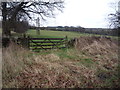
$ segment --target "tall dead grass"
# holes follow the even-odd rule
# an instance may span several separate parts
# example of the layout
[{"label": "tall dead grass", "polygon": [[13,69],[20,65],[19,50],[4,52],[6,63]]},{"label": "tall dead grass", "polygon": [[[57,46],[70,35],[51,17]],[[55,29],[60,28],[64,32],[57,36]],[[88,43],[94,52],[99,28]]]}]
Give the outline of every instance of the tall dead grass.
[{"label": "tall dead grass", "polygon": [[[37,55],[21,47],[16,45],[12,42],[9,47],[5,48],[3,48],[3,87],[10,87],[29,88],[78,88],[76,87],[85,88],[91,88],[110,87],[117,87],[119,86],[118,82],[118,78],[115,77],[117,64],[118,63],[117,52],[116,53],[117,48],[113,47],[112,47],[113,49],[109,48],[112,46],[109,47],[108,46],[105,48],[105,44],[106,45],[110,45],[106,43],[109,42],[107,41],[101,45],[100,41],[96,44],[94,44],[95,42],[90,39],[91,40],[87,40],[87,46],[85,47],[83,46],[84,55],[80,52],[81,48],[79,48],[80,43],[77,43],[76,48],[78,50],[73,49],[66,52],[68,56],[64,55],[65,57],[66,58],[61,57],[53,52],[49,54],[43,55]],[[108,50],[110,50],[105,55],[105,50],[99,52],[99,49],[103,48]],[[90,59],[92,63],[93,62],[88,68],[86,65],[82,63],[85,62],[89,64]],[[107,79],[109,83],[106,84]],[[85,45],[85,43],[84,42],[81,44]],[[68,57],[70,56],[76,56],[74,57]],[[64,53],[60,52],[58,52],[62,54]],[[114,51],[114,55],[112,55],[113,53]],[[115,44],[111,45],[114,46],[114,45]]]},{"label": "tall dead grass", "polygon": [[94,57],[94,59],[95,59],[101,64],[99,65],[109,64],[110,67],[111,65],[111,67],[117,64],[118,66],[118,52],[120,49],[118,45],[118,41],[116,40],[110,39],[112,38],[100,37],[81,37],[77,39],[75,43],[75,47],[77,50],[81,50],[80,51],[85,53],[90,56]]},{"label": "tall dead grass", "polygon": [[36,88],[34,87],[41,88],[41,87],[48,88],[57,88],[64,87],[62,88],[69,87],[79,87],[80,85],[80,81],[72,77],[68,69],[63,65],[61,65],[60,58],[54,54],[42,55],[36,55],[25,49],[20,46],[16,45],[16,44],[11,42],[11,43],[8,48],[3,48],[3,52],[2,73],[3,77],[2,78],[3,84],[3,88],[19,88],[17,87],[26,88]]},{"label": "tall dead grass", "polygon": [[11,80],[14,80],[15,76],[19,74],[19,72],[23,70],[25,67],[26,63],[28,63],[29,59],[26,55],[31,52],[27,51],[29,50],[26,50],[20,46],[16,45],[15,43],[11,42],[9,46],[10,47],[4,48],[2,50],[2,75],[3,87],[10,84],[7,83],[14,82]]},{"label": "tall dead grass", "polygon": [[[101,37],[97,37],[91,36],[93,37],[81,37],[76,39],[75,46],[76,50],[83,52],[84,52],[84,54],[93,58],[94,62],[97,62],[97,72],[101,75],[98,75],[98,78],[102,79],[105,78],[115,78],[112,80],[108,79],[105,81],[109,80],[108,81],[107,83],[104,82],[103,88],[106,84],[106,87],[108,84],[109,88],[111,83],[111,87],[117,85],[116,87],[120,87],[117,82],[117,84],[116,85],[116,81],[118,82],[119,78],[118,74],[119,70],[118,72],[119,68],[119,57],[118,59],[119,54],[118,52],[120,49],[118,45],[119,45],[119,41],[117,40],[111,39],[113,38]],[[108,77],[112,75],[114,77]],[[114,81],[114,80],[116,77],[117,79]]]}]

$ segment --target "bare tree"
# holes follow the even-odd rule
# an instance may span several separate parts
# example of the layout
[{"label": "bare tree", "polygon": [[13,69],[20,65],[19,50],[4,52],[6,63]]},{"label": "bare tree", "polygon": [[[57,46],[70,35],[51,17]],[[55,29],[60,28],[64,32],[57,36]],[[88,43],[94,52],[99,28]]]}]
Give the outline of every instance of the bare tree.
[{"label": "bare tree", "polygon": [[113,30],[112,31],[112,35],[119,35],[120,33],[120,0],[117,5],[118,9],[114,8],[115,9],[115,13],[113,13],[109,14],[110,26],[111,27],[115,29]]},{"label": "bare tree", "polygon": [[114,14],[108,14],[110,15],[110,19],[111,23],[110,26],[113,26],[115,28],[120,28],[120,12],[116,11],[116,13]]},{"label": "bare tree", "polygon": [[[16,22],[23,22],[25,20],[32,19],[36,16],[34,15],[40,15],[40,16],[44,21],[45,19],[45,17],[54,17],[55,14],[54,13],[55,10],[63,11],[62,10],[64,7],[64,1],[60,0],[37,0],[37,2],[1,2],[2,15],[3,21],[2,19],[3,34],[10,36],[11,34],[9,27],[12,26],[13,26],[14,29],[16,26]],[[34,14],[33,16],[30,14]]]},{"label": "bare tree", "polygon": [[115,13],[113,13],[109,14],[110,26],[114,27],[115,28],[120,28],[120,1],[116,3],[119,3],[117,5],[118,9],[117,10],[114,8],[115,9]]}]

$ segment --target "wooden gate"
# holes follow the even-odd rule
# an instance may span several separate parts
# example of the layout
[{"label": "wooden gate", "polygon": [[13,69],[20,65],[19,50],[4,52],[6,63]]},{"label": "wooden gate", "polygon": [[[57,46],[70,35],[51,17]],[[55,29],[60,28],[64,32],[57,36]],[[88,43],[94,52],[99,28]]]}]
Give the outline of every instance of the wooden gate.
[{"label": "wooden gate", "polygon": [[67,41],[68,41],[67,37],[63,38],[28,38],[30,37],[22,39],[21,40],[23,46],[24,44],[24,46],[29,48],[29,49],[34,51],[38,51],[42,49],[46,49],[44,50],[49,49],[57,49],[66,48],[67,46]]}]

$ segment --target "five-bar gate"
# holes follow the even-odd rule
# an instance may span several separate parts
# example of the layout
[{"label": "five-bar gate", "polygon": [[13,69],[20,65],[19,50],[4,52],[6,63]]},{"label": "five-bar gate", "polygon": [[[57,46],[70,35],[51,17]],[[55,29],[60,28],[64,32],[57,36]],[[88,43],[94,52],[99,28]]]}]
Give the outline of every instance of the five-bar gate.
[{"label": "five-bar gate", "polygon": [[46,50],[49,49],[57,49],[66,48],[67,46],[67,41],[68,41],[67,37],[63,38],[32,38],[28,37],[26,38],[20,38],[18,39],[18,43],[20,43],[24,46],[29,48],[29,49],[34,51],[38,51],[42,49]]}]

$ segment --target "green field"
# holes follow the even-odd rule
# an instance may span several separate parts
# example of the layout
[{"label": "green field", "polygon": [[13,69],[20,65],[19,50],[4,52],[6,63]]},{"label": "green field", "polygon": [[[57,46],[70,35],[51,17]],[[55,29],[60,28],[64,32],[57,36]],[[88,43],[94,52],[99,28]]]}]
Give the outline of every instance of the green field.
[{"label": "green field", "polygon": [[[46,38],[63,38],[67,36],[68,38],[69,39],[70,39],[82,36],[104,36],[102,35],[88,34],[86,33],[75,32],[63,31],[56,31],[42,30],[41,29],[40,34],[39,36],[36,32],[36,30],[28,30],[26,33],[26,34],[31,36],[32,37]],[[119,37],[115,36],[108,36],[106,37],[111,37],[116,39]]]},{"label": "green field", "polygon": [[36,31],[34,30],[28,30],[26,34],[31,36],[34,37],[38,37],[42,38],[40,37],[45,38],[52,38],[50,37],[55,38],[63,38],[67,36],[69,39],[82,36],[88,36],[88,34],[78,33],[74,32],[60,31],[56,31],[42,30],[40,31],[40,35],[37,35]]},{"label": "green field", "polygon": [[[90,34],[77,32],[63,31],[54,31],[46,30],[42,30],[41,29],[40,34],[39,36],[36,32],[36,30],[31,29],[27,31],[26,34],[31,36],[32,37],[45,38],[63,38],[67,36],[68,38],[69,39],[70,39],[82,36],[105,36],[103,35]],[[22,35],[17,33],[16,33],[12,31],[12,33],[11,31],[12,35],[18,37]],[[117,39],[119,38],[116,36],[106,36],[109,37]],[[2,33],[2,29],[0,29],[0,35]]]}]

